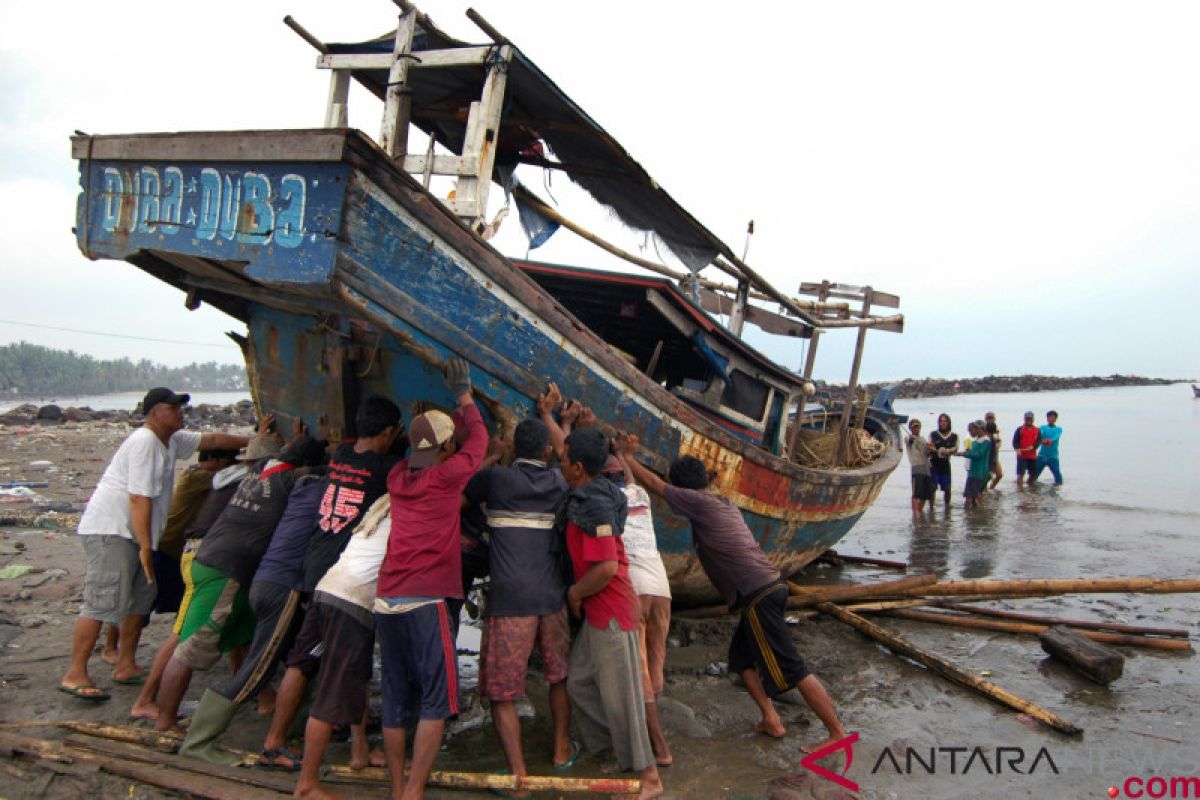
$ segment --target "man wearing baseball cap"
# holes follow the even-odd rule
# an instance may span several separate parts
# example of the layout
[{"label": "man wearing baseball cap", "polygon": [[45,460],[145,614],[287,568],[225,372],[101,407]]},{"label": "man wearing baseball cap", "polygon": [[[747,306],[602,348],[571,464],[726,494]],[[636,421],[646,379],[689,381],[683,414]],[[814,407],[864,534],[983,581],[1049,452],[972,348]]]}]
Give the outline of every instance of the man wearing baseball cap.
[{"label": "man wearing baseball cap", "polygon": [[189,394],[178,394],[163,386],[149,390],[141,403],[145,423],[122,443],[106,468],[82,516],[78,529],[87,559],[83,598],[74,632],[70,667],[60,682],[59,689],[80,699],[95,701],[109,700],[110,695],[97,687],[88,672],[88,662],[104,622],[120,626],[119,653],[112,677],[119,682],[136,682],[142,676],[135,659],[143,618],[153,606],[157,592],[154,582],[153,552],[165,527],[174,487],[174,461],[188,459],[198,450],[237,450],[248,444],[248,436],[184,431],[183,407],[191,400]]},{"label": "man wearing baseball cap", "polygon": [[[393,797],[420,798],[442,740],[445,720],[458,713],[457,656],[445,598],[462,598],[460,527],[461,492],[482,463],[488,446],[488,432],[474,402],[468,364],[461,358],[449,358],[443,370],[444,380],[458,404],[453,418],[436,409],[416,416],[409,427],[410,456],[395,466],[387,479],[391,504],[391,527],[386,554],[378,578],[375,613],[382,663],[382,718],[387,764],[393,780]],[[413,754],[406,792],[404,772],[407,732],[413,731]]]}]

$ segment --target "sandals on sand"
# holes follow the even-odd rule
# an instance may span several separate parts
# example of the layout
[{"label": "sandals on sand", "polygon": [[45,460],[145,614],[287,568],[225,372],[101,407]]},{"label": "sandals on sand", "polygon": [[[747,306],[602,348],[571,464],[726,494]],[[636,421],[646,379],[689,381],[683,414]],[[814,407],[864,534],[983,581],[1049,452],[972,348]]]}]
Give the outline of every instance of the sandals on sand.
[{"label": "sandals on sand", "polygon": [[[258,767],[266,769],[291,772],[300,771],[302,756],[290,751],[285,745],[271,750],[262,749],[258,762]],[[276,762],[279,757],[289,760],[292,764],[281,764]]]},{"label": "sandals on sand", "polygon": [[85,684],[83,685],[71,686],[59,685],[58,690],[78,699],[93,702],[103,702],[111,699],[111,695],[107,692],[91,684]]}]

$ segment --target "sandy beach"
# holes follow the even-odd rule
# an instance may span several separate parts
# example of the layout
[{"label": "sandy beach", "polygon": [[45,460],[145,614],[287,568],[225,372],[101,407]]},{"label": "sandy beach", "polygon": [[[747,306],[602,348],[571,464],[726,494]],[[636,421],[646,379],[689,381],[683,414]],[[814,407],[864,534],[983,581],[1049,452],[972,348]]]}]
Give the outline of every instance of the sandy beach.
[{"label": "sandy beach", "polygon": [[[1097,687],[1046,658],[1033,638],[955,630],[899,620],[880,621],[885,627],[1085,727],[1084,737],[1064,737],[892,655],[835,620],[797,618],[793,636],[815,672],[825,682],[849,730],[862,732],[848,775],[860,788],[855,794],[800,768],[801,744],[822,738],[819,725],[803,705],[779,704],[790,735],[779,741],[753,734],[756,707],[724,671],[730,619],[674,622],[668,655],[666,692],[659,705],[676,763],[662,774],[670,797],[800,798],[1005,797],[1026,796],[1095,797],[1128,775],[1176,775],[1194,771],[1198,749],[1194,739],[1200,680],[1193,654],[1127,650],[1126,676],[1109,688]],[[95,656],[92,675],[114,694],[111,703],[85,704],[55,691],[69,654],[71,632],[81,594],[83,563],[72,511],[35,511],[35,505],[80,509],[129,425],[103,422],[0,428],[0,483],[45,482],[38,501],[0,504],[0,569],[22,564],[33,569],[0,585],[0,722],[77,719],[123,724],[138,688],[112,685],[108,668]],[[958,535],[948,528],[960,512],[909,527],[903,512],[886,505],[891,494],[847,540],[844,552],[872,551],[882,558],[911,559],[915,566],[959,578],[971,569],[937,560],[938,543],[971,554],[982,533]],[[1020,611],[1195,628],[1200,604],[1195,596],[1094,595],[1010,603]],[[160,797],[160,790],[102,773],[53,774],[29,764],[0,759],[7,774],[0,797]],[[471,700],[438,759],[438,768],[492,773],[506,765],[484,709]],[[983,769],[978,762],[964,773],[961,758],[952,770],[944,752],[935,774],[905,768],[906,747],[926,758],[931,748],[982,747],[991,763],[998,747],[1021,748],[1026,771]],[[546,697],[540,674],[530,673],[525,742],[531,773],[551,775]],[[816,584],[891,580],[897,574],[871,567],[812,567],[797,580]],[[257,751],[268,721],[246,707],[225,739],[230,745]],[[994,501],[994,528],[1002,529],[1008,508],[1049,498],[1004,488]],[[154,617],[143,638],[138,660],[147,666],[174,618]],[[1033,567],[1027,557],[1014,556],[1030,577],[1088,575],[1094,570],[1050,563]],[[570,774],[596,777],[611,768],[608,759],[585,756]],[[228,674],[224,662],[208,674],[198,674],[187,699]],[[344,786],[338,790],[351,797],[385,797],[383,787]],[[349,746],[333,746],[328,761],[345,763]],[[29,729],[24,734],[59,739],[63,731]],[[846,763],[840,755],[822,763],[841,774]],[[472,653],[464,651],[464,686],[470,683]],[[479,795],[430,789],[431,798]],[[1030,764],[1043,748],[1054,766],[1043,758],[1030,775]],[[459,641],[468,651],[472,633],[468,627]],[[907,484],[904,465],[892,479]]]}]

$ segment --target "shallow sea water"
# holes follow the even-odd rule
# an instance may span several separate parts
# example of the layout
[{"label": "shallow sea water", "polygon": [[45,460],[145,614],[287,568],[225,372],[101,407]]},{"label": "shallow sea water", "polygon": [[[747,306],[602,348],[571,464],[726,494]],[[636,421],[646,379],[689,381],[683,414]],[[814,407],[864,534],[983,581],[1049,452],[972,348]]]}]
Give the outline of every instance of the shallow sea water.
[{"label": "shallow sea water", "polygon": [[[961,496],[966,470],[956,459],[952,505],[914,518],[909,505],[909,468],[905,461],[890,478],[879,500],[839,545],[839,550],[910,562],[909,574],[930,572],[946,579],[1106,578],[1111,577],[1200,578],[1200,402],[1184,385],[1101,389],[1022,394],[971,395],[898,401],[897,411],[921,419],[926,433],[935,427],[937,413],[948,412],[960,434],[968,422],[994,410],[1003,433],[1002,466],[1007,476],[979,510],[964,511]],[[1013,715],[958,688],[945,693],[951,707],[928,703],[918,686],[941,678],[910,674],[916,699],[845,709],[851,725],[862,730],[862,744],[850,773],[863,787],[863,796],[988,797],[1104,797],[1111,785],[1126,797],[1124,781],[1163,776],[1167,784],[1128,784],[1129,791],[1166,788],[1170,797],[1170,777],[1200,776],[1200,666],[1194,654],[1119,648],[1126,657],[1125,674],[1108,688],[1089,683],[1045,658],[1035,638],[964,630],[909,621],[885,620],[882,625],[1059,714],[1086,729],[1082,737],[1072,738],[1023,724]],[[1129,595],[1099,594],[993,603],[1029,613],[1184,628],[1200,634],[1200,595]],[[945,751],[932,776],[917,763],[913,774],[897,774],[889,760],[872,773],[885,748],[903,755],[894,743],[913,746],[926,756],[930,747],[1018,746],[1026,750],[1025,770],[1042,746],[1056,762],[1060,775],[1040,764],[1032,775],[1006,769],[990,775],[976,762],[965,776],[961,755],[954,774]],[[1064,486],[1053,487],[1047,470],[1036,487],[1017,487],[1010,438],[1026,410],[1033,410],[1040,425],[1048,409],[1059,411]],[[887,573],[845,569],[817,571],[825,579],[858,580]]]}]

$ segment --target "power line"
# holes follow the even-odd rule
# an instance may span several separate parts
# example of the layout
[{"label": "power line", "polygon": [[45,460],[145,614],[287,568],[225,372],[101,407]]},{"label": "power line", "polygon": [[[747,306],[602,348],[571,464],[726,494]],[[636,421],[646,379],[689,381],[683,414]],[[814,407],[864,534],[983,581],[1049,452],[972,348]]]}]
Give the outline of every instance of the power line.
[{"label": "power line", "polygon": [[18,321],[0,319],[0,324],[7,324],[60,331],[110,337],[115,338],[162,343],[166,343],[225,348],[230,345],[223,345],[190,341],[154,338],[86,330]]}]

